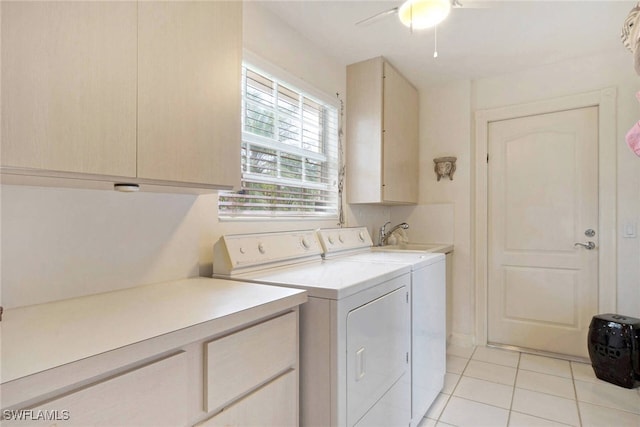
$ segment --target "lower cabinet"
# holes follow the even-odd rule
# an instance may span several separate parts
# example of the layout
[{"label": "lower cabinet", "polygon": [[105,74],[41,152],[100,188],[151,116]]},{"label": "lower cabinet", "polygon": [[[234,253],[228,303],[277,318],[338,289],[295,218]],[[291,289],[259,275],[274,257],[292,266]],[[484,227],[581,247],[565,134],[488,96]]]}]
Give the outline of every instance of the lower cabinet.
[{"label": "lower cabinet", "polygon": [[3,411],[3,426],[23,426],[35,421],[39,425],[92,426],[116,426],[120,425],[143,426],[176,426],[185,425],[188,419],[187,408],[187,360],[185,351],[102,381],[28,409],[12,412]]},{"label": "lower cabinet", "polygon": [[223,411],[200,424],[204,426],[269,426],[286,427],[298,425],[298,373],[291,368],[297,366],[298,350],[298,334],[297,313],[292,312],[266,322],[207,343],[205,349],[205,411]]},{"label": "lower cabinet", "polygon": [[274,378],[296,364],[298,339],[297,334],[296,313],[290,313],[269,321],[207,343],[205,348],[206,354],[205,369],[205,410],[209,412],[220,408],[231,401]]},{"label": "lower cabinet", "polygon": [[298,384],[298,379],[296,371],[289,371],[239,400],[213,417],[197,425],[197,427],[257,426],[266,427],[286,427],[298,425],[298,400],[291,397],[297,396]]},{"label": "lower cabinet", "polygon": [[[128,362],[120,368],[70,384],[60,383],[64,367],[58,368],[56,391],[45,394],[34,388],[34,378],[17,379],[8,389],[4,383],[0,388],[2,394],[16,390],[27,399],[22,403],[2,408],[0,424],[4,426],[164,426],[272,426],[285,427],[298,425],[298,309],[238,330],[201,338],[177,348],[165,348],[155,357],[142,358],[134,346],[116,351],[126,351]],[[43,390],[52,373],[46,371],[41,373]]]}]

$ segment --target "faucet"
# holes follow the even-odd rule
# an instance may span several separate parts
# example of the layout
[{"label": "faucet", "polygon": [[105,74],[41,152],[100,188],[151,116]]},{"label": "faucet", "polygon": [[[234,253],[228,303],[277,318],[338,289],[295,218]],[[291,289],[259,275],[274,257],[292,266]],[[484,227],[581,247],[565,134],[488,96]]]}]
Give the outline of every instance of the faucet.
[{"label": "faucet", "polygon": [[381,228],[380,226],[379,233],[378,246],[383,246],[387,245],[387,241],[389,237],[395,231],[400,228],[405,230],[409,228],[409,224],[405,222],[399,224],[393,227],[387,233],[386,228],[387,224],[388,225],[392,223],[388,220]]}]

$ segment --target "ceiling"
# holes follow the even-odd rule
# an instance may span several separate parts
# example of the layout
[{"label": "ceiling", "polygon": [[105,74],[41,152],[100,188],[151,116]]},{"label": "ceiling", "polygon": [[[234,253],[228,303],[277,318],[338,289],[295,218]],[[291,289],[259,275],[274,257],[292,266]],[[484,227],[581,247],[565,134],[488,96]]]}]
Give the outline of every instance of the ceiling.
[{"label": "ceiling", "polygon": [[441,84],[452,80],[481,78],[516,71],[578,57],[624,51],[620,38],[622,23],[637,1],[601,1],[492,1],[460,0],[464,7],[452,9],[450,16],[437,27],[438,58],[434,60],[434,29],[411,31],[400,23],[396,15],[388,15],[364,25],[354,25],[358,21],[400,5],[402,1],[353,0],[345,1],[306,0],[290,1],[268,0],[262,5],[344,65],[383,55],[419,88]]}]

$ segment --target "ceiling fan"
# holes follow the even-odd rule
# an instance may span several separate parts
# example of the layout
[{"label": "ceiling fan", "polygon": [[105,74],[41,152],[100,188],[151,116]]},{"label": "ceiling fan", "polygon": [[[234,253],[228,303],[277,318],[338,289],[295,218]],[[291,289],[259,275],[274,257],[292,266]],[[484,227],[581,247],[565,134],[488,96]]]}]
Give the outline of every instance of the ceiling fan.
[{"label": "ceiling fan", "polygon": [[381,12],[357,22],[357,26],[367,25],[385,17],[390,15],[397,14],[401,22],[410,29],[412,33],[414,29],[423,29],[435,27],[434,36],[434,51],[433,55],[434,59],[438,58],[437,39],[437,25],[443,21],[449,14],[452,8],[462,8],[463,6],[459,0],[405,0],[401,5]]},{"label": "ceiling fan", "polygon": [[459,0],[406,0],[401,5],[381,12],[357,22],[355,25],[359,26],[371,24],[387,16],[397,14],[400,20],[404,25],[412,29],[422,29],[434,27],[445,19],[449,14],[452,8],[462,8],[463,6]]}]

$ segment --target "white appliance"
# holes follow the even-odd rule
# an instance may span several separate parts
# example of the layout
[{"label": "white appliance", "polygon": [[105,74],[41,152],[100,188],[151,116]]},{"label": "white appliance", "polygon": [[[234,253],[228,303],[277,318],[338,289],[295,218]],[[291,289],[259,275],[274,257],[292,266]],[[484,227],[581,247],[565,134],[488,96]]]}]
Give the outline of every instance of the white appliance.
[{"label": "white appliance", "polygon": [[446,266],[444,254],[406,251],[400,252],[384,252],[384,247],[371,249],[371,240],[365,227],[324,229],[318,231],[326,259],[334,259],[342,261],[370,262],[375,265],[392,263],[411,266],[411,349],[412,417],[411,426],[417,426],[420,422],[444,385],[446,354]]},{"label": "white appliance", "polygon": [[411,416],[410,351],[410,266],[400,264],[373,264],[369,262],[341,261],[324,261],[321,256],[322,248],[315,231],[304,231],[223,236],[214,246],[214,276],[258,283],[304,289],[308,292],[308,302],[302,305],[300,311],[300,422],[301,426],[379,426],[389,427],[409,425]]}]

